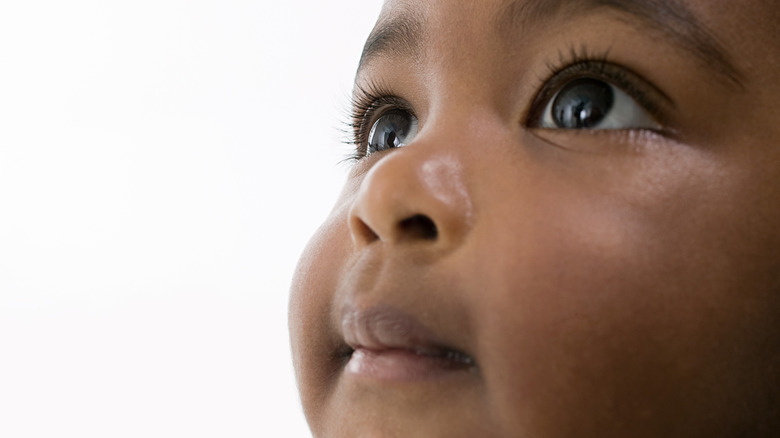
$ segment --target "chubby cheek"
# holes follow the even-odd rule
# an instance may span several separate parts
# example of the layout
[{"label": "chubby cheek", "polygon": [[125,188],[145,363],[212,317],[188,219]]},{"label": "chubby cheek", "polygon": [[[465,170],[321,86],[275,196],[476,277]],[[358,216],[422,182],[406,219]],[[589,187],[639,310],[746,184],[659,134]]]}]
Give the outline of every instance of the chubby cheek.
[{"label": "chubby cheek", "polygon": [[[534,209],[518,214],[509,208],[492,216],[495,222],[475,230],[474,264],[479,267],[478,290],[485,291],[473,305],[481,341],[480,352],[486,386],[501,423],[520,430],[533,430],[540,436],[585,436],[598,430],[601,436],[642,436],[637,427],[649,436],[661,436],[663,425],[678,424],[678,431],[695,434],[736,431],[758,411],[764,411],[779,381],[765,370],[778,366],[778,345],[777,326],[778,297],[773,295],[767,275],[757,275],[730,257],[739,251],[718,247],[707,234],[722,232],[723,223],[697,223],[698,232],[672,221],[655,220],[658,216],[615,203],[594,201],[581,196],[567,197],[559,191],[556,199],[534,198]],[[738,419],[726,426],[708,420],[711,416]],[[499,236],[494,230],[514,230]]]},{"label": "chubby cheek", "polygon": [[347,204],[340,202],[326,221],[318,230],[308,244],[298,264],[291,287],[289,309],[289,328],[294,367],[304,410],[313,428],[319,420],[325,400],[332,391],[334,382],[333,376],[337,373],[337,361],[331,360],[339,340],[335,338],[325,343],[319,334],[331,332],[330,310],[332,303],[334,290],[351,248],[351,241],[346,224],[346,207],[338,207]]}]

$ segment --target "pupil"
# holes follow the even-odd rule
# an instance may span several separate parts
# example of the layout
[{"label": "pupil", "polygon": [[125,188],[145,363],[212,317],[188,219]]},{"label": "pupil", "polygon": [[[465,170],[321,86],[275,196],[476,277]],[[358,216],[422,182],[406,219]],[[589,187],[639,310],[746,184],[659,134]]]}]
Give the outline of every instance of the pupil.
[{"label": "pupil", "polygon": [[395,132],[389,132],[387,135],[385,145],[388,147],[396,147],[397,145],[397,137]]},{"label": "pupil", "polygon": [[571,82],[561,89],[552,105],[552,114],[556,126],[567,129],[590,128],[597,126],[611,110],[614,100],[614,96],[611,86],[605,82],[589,78],[582,78]]}]

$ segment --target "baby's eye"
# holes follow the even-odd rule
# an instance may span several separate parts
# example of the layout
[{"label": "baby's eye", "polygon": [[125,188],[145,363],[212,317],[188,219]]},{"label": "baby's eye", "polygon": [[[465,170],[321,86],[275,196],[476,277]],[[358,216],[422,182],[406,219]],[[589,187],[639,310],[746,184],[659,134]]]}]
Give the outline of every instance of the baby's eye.
[{"label": "baby's eye", "polygon": [[622,130],[627,129],[660,129],[660,126],[646,110],[619,88],[605,81],[588,77],[581,77],[566,83],[550,100],[546,106],[539,121],[540,127],[558,129]]},{"label": "baby's eye", "polygon": [[393,109],[383,113],[372,126],[367,139],[367,155],[373,153],[404,146],[410,143],[414,138],[418,131],[418,121],[416,117],[407,111],[399,109]]}]

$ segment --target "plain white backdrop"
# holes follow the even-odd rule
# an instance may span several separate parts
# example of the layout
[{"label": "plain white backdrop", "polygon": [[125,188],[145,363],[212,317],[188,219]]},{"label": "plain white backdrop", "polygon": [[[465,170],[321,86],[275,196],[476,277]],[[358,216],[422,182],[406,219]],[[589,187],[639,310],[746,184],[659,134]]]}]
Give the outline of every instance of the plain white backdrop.
[{"label": "plain white backdrop", "polygon": [[381,6],[381,0],[300,1],[238,0],[25,0],[0,2],[0,437],[308,437],[293,378],[287,334],[288,285],[299,254],[335,199],[348,167],[337,164],[348,152],[339,132],[360,50]]}]

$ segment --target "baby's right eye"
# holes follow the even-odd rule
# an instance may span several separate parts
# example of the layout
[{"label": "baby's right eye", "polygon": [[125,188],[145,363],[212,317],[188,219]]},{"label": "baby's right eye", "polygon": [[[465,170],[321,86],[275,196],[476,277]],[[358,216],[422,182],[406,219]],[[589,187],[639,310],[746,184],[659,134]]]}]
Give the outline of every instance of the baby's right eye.
[{"label": "baby's right eye", "polygon": [[366,155],[404,146],[410,143],[414,138],[418,131],[418,119],[408,111],[400,109],[392,109],[383,113],[374,123],[367,138],[367,142]]}]

